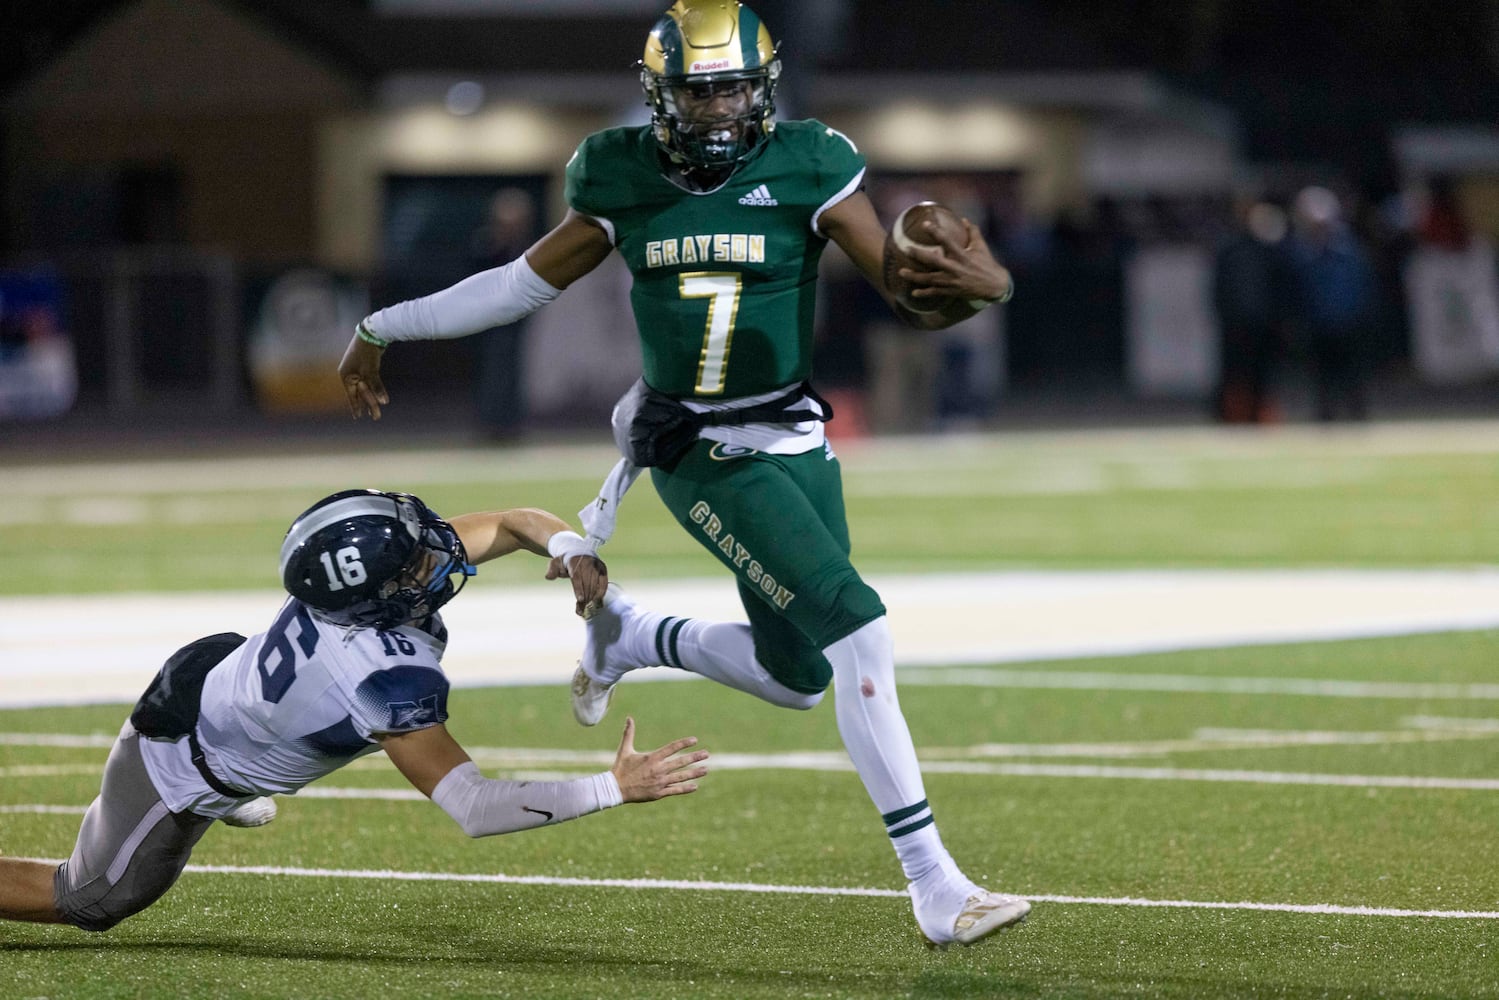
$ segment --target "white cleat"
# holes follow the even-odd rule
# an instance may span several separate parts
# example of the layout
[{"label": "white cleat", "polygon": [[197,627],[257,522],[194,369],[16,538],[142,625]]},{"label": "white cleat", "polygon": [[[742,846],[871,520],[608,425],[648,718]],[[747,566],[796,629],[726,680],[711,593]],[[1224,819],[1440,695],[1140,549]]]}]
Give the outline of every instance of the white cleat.
[{"label": "white cleat", "polygon": [[[571,681],[571,701],[574,717],[583,726],[596,726],[607,713],[617,678],[632,665],[611,663],[610,651],[616,652],[623,629],[623,615],[632,605],[617,585],[610,584],[602,601],[587,615],[585,623],[586,637],[582,656]],[[607,682],[599,678],[613,676],[616,680]]]},{"label": "white cleat", "polygon": [[249,799],[221,818],[224,824],[231,827],[250,828],[262,826],[272,821],[277,816],[278,808],[272,798],[263,796]]},{"label": "white cleat", "polygon": [[586,673],[581,661],[573,676],[571,684],[571,701],[573,713],[577,722],[584,726],[595,726],[602,720],[607,712],[612,697],[614,686],[595,681]]},{"label": "white cleat", "polygon": [[1017,896],[987,891],[983,891],[969,897],[954,926],[954,940],[960,945],[970,945],[1001,929],[1015,925],[1023,921],[1032,909],[1030,901]]},{"label": "white cleat", "polygon": [[950,941],[937,941],[928,934],[928,941],[934,947],[941,949],[954,943],[964,946],[972,945],[1004,928],[1016,925],[1024,920],[1032,908],[1029,901],[1014,895],[981,890],[967,898],[954,923]]}]

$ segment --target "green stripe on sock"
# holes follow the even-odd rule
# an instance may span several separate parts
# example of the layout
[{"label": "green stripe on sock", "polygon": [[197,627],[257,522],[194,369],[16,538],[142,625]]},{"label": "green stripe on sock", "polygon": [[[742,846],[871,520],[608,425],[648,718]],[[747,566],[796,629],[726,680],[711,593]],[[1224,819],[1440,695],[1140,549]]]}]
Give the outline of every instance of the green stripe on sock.
[{"label": "green stripe on sock", "polygon": [[887,828],[895,825],[929,808],[928,800],[924,799],[917,803],[882,815],[882,819]]},{"label": "green stripe on sock", "polygon": [[905,836],[929,825],[934,822],[934,818],[929,812],[926,816],[906,826],[887,831],[890,838],[894,839]]},{"label": "green stripe on sock", "polygon": [[667,645],[670,656],[665,662],[669,666],[679,669],[683,669],[677,644],[679,635],[687,623],[687,619],[676,619],[667,638]]}]

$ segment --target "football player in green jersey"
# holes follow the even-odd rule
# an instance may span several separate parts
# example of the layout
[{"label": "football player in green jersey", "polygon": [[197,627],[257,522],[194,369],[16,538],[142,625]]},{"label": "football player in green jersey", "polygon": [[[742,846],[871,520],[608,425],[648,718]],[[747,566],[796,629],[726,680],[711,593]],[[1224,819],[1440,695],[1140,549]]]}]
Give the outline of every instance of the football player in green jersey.
[{"label": "football player in green jersey", "polygon": [[642,349],[643,378],[615,409],[615,435],[625,456],[584,518],[594,546],[609,536],[619,498],[644,466],[670,512],[736,577],[749,624],[671,618],[639,608],[614,587],[589,622],[585,651],[573,683],[573,713],[585,725],[601,720],[617,680],[634,668],[662,665],[693,671],[781,706],[810,709],[832,683],[839,733],[883,821],[907,878],[919,928],[933,944],[971,943],[1024,918],[1031,905],[1019,897],[982,889],[961,872],[938,835],[894,682],[894,652],[883,603],[851,564],[839,465],[823,433],[831,408],[810,388],[814,299],[820,254],[830,238],[842,248],[903,320],[919,328],[940,329],[1012,294],[1011,278],[970,221],[962,240],[940,233],[937,246],[915,246],[898,277],[915,288],[904,306],[890,290],[883,266],[887,234],[863,188],[865,161],[848,137],[816,121],[774,122],[774,95],[781,67],[768,29],[738,0],[678,0],[650,31],[640,73],[653,121],[646,127],[608,129],[585,138],[566,168],[566,218],[520,257],[434,294],[381,309],[361,322],[339,368],[354,416],[378,417],[389,400],[379,373],[384,350],[391,341],[456,337],[512,322],[539,308],[618,250],[633,275],[631,302]]}]

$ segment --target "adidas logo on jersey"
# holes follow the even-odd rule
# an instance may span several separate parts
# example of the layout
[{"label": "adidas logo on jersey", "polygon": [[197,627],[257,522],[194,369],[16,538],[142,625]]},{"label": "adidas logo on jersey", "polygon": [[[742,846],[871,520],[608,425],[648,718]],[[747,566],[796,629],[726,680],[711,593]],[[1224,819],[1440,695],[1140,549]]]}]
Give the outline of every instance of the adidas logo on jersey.
[{"label": "adidas logo on jersey", "polygon": [[740,204],[750,206],[777,206],[779,202],[770,192],[766,185],[762,184],[738,200]]}]

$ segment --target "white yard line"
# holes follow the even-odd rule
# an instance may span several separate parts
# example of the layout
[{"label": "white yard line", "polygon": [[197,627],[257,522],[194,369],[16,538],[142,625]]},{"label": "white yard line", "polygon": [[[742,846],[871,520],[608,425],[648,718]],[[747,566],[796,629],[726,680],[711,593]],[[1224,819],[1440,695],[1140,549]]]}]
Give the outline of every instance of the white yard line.
[{"label": "white yard line", "polygon": [[50,805],[34,804],[21,804],[19,805],[0,805],[0,814],[28,814],[67,815],[71,816],[82,815],[87,811],[87,806]]},{"label": "white yard line", "polygon": [[978,774],[1018,777],[1249,783],[1254,784],[1331,786],[1366,789],[1370,788],[1434,790],[1499,791],[1499,779],[1259,771],[1249,770],[1008,763],[995,763],[964,761],[933,761],[921,763],[923,773]]},{"label": "white yard line", "polygon": [[[1258,770],[1012,762],[946,758],[922,754],[922,771],[927,774],[942,774],[1083,779],[1173,781],[1426,790],[1499,791],[1499,778],[1469,778],[1417,775],[1378,775]],[[555,780],[578,776],[587,765],[606,767],[611,757],[603,754],[597,760],[583,760],[568,751],[553,755],[544,750],[526,750],[512,756],[494,752],[472,755],[490,768],[526,780]],[[854,769],[843,751],[805,751],[785,753],[716,753],[711,766],[717,771],[795,770],[799,771],[848,772]],[[298,799],[319,799],[423,801],[425,797],[411,788],[368,788],[313,784],[295,794]],[[25,765],[0,768],[0,777],[45,777],[102,773],[103,761],[90,765]],[[538,764],[560,763],[568,770],[538,769]]]},{"label": "white yard line", "polygon": [[[839,897],[907,898],[906,890],[866,887],[792,885],[698,880],[600,878],[482,873],[414,872],[390,870],[349,870],[276,866],[187,865],[188,873],[403,882],[436,882],[620,889],[651,891],[723,892]],[[1477,910],[1425,910],[1322,903],[1313,904],[1237,901],[1151,899],[1136,897],[1108,897],[1037,893],[1025,895],[1031,901],[1067,905],[1095,905],[1125,907],[1227,910],[1370,917],[1499,920],[1499,911]],[[61,863],[59,859],[26,858],[51,864]]]},{"label": "white yard line", "polygon": [[88,765],[20,765],[0,767],[0,778],[16,778],[49,777],[84,775],[102,775],[105,761],[101,758],[96,763]]},{"label": "white yard line", "polygon": [[1137,674],[1097,671],[981,669],[933,669],[902,673],[901,686],[915,685],[1085,690],[1090,691],[1145,691],[1167,693],[1198,693],[1412,700],[1499,700],[1499,684],[1460,684],[1351,681],[1264,677],[1225,677],[1193,675]]},{"label": "white yard line", "polygon": [[[1134,654],[1146,652],[1499,627],[1499,569],[1345,572],[1341,571],[1021,572],[872,577],[888,608],[901,666],[940,667]],[[0,707],[134,700],[166,657],[192,637],[229,630],[250,634],[264,628],[282,598],[275,592],[0,598]],[[444,665],[455,685],[566,684],[581,646],[582,627],[555,585],[472,587],[444,611],[453,637]],[[1222,684],[1239,683],[1247,693],[1294,693],[1325,696],[1499,698],[1499,685],[1411,685],[1282,679],[1159,678],[1041,671],[906,673],[903,683],[940,682],[1055,687],[1161,684],[1172,690],[1223,690]],[[679,616],[744,620],[736,593],[727,577],[698,580],[625,582],[642,606]],[[638,677],[686,677],[678,671],[648,670]]]}]

